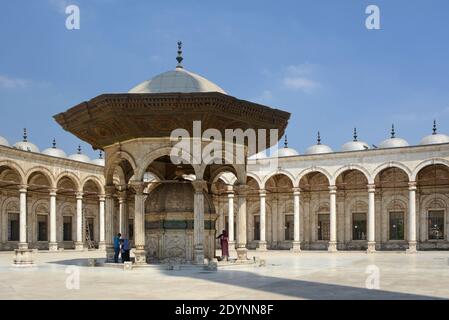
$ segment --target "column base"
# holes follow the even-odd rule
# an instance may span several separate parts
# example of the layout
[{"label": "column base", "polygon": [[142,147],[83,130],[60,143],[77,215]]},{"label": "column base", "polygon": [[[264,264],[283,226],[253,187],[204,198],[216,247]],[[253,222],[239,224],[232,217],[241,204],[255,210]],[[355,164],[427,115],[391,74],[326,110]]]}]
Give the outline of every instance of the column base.
[{"label": "column base", "polygon": [[144,249],[136,249],[134,250],[135,260],[135,264],[138,265],[144,265],[147,263],[146,260],[146,250]]},{"label": "column base", "polygon": [[15,256],[13,261],[13,265],[17,267],[30,267],[35,266],[33,256],[33,250],[31,249],[22,249],[20,248],[15,250]]},{"label": "column base", "polygon": [[301,252],[300,243],[299,241],[294,241],[293,243],[293,247],[289,250],[292,251],[294,253],[299,253]]},{"label": "column base", "polygon": [[416,254],[417,252],[417,242],[415,241],[409,241],[409,247],[410,248],[406,249],[406,253],[411,254]]},{"label": "column base", "polygon": [[84,244],[81,242],[75,242],[75,251],[84,251]]},{"label": "column base", "polygon": [[255,249],[258,251],[267,251],[267,242],[265,241],[259,241],[258,243],[258,247]]},{"label": "column base", "polygon": [[53,251],[52,252],[58,251],[58,245],[55,241],[55,243],[50,242],[49,245],[49,251]]},{"label": "column base", "polygon": [[106,246],[106,262],[111,263],[115,263],[114,258],[115,252],[113,246]]},{"label": "column base", "polygon": [[106,249],[106,244],[103,240],[103,242],[99,242],[99,246],[98,250],[105,251]]},{"label": "column base", "polygon": [[337,242],[329,242],[328,245],[328,252],[335,252],[339,251],[337,249]]},{"label": "column base", "polygon": [[194,264],[197,265],[204,265],[205,263],[205,259],[204,250],[201,248],[196,248],[194,251]]},{"label": "column base", "polygon": [[19,243],[18,245],[18,249],[21,250],[27,250],[28,248],[28,243],[24,242],[23,243]]},{"label": "column base", "polygon": [[375,253],[376,251],[375,242],[368,242],[368,247],[366,251],[366,253]]},{"label": "column base", "polygon": [[247,248],[245,247],[241,247],[236,249],[237,253],[237,260],[245,261],[248,260],[247,255]]}]

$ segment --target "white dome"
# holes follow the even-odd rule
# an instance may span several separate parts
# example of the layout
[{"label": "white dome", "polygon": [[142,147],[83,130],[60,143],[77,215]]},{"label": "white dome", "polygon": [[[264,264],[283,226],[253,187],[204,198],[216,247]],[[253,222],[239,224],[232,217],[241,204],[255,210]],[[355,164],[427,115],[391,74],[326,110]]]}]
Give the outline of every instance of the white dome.
[{"label": "white dome", "polygon": [[8,147],[10,146],[9,143],[4,137],[0,136],[0,146],[4,146]]},{"label": "white dome", "polygon": [[248,157],[248,160],[254,160],[263,159],[267,158],[267,155],[265,150]]},{"label": "white dome", "polygon": [[19,142],[17,142],[14,146],[14,148],[21,150],[31,152],[38,153],[40,152],[37,146],[30,142],[28,142],[28,137],[27,130],[25,127],[23,134],[23,140]]},{"label": "white dome", "polygon": [[86,155],[82,154],[81,149],[81,145],[80,147],[79,145],[77,154],[72,154],[74,155],[69,156],[69,159],[76,161],[87,163],[91,163],[91,162],[90,158]]},{"label": "white dome", "polygon": [[381,148],[391,148],[404,147],[409,146],[409,144],[405,139],[399,138],[390,138],[381,142],[378,147]]},{"label": "white dome", "polygon": [[53,143],[52,147],[45,150],[42,153],[49,156],[57,157],[61,158],[65,158],[67,157],[66,153],[62,150],[56,147],[56,141],[57,140],[53,139]]},{"label": "white dome", "polygon": [[20,141],[22,142],[17,142],[14,146],[14,148],[25,151],[39,153],[39,150],[37,146],[27,141]]},{"label": "white dome", "polygon": [[284,148],[280,148],[274,155],[274,156],[281,157],[296,156],[300,154],[294,149],[287,147],[282,147]]},{"label": "white dome", "polygon": [[224,90],[210,81],[196,74],[186,70],[181,67],[177,67],[175,70],[169,71],[156,76],[150,80],[147,80],[139,84],[130,90],[129,93],[181,93],[204,92],[217,92],[227,94]]},{"label": "white dome", "polygon": [[66,158],[67,156],[67,154],[62,150],[58,148],[54,147],[46,149],[42,153],[49,156],[50,156],[62,158]]},{"label": "white dome", "polygon": [[369,149],[369,145],[366,143],[362,141],[350,141],[346,143],[341,147],[341,151],[356,151],[365,150]]},{"label": "white dome", "polygon": [[92,164],[100,166],[105,166],[105,160],[103,159],[95,159],[91,161]]},{"label": "white dome", "polygon": [[69,159],[76,161],[87,163],[91,163],[89,162],[91,161],[89,157],[83,154],[74,154],[70,156],[69,155]]},{"label": "white dome", "polygon": [[329,146],[321,144],[317,144],[317,145],[310,146],[310,147],[306,149],[305,154],[309,155],[313,154],[317,154],[332,153],[333,151]]},{"label": "white dome", "polygon": [[449,141],[449,136],[444,134],[432,134],[425,137],[420,141],[420,145],[426,145],[435,144],[448,143]]}]

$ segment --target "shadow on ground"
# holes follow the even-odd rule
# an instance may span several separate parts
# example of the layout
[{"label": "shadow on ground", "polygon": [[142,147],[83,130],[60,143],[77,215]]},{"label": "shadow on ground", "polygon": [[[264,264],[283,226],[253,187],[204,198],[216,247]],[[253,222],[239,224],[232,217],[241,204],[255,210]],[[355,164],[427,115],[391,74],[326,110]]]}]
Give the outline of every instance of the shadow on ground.
[{"label": "shadow on ground", "polygon": [[[352,286],[331,284],[295,279],[289,279],[277,277],[261,275],[251,272],[239,270],[232,270],[220,269],[214,272],[199,269],[191,270],[169,270],[164,266],[160,264],[162,274],[168,277],[178,278],[189,278],[201,281],[208,281],[222,285],[230,285],[242,288],[255,290],[269,294],[277,294],[298,299],[325,300],[413,300],[428,300],[443,299],[436,297],[416,294],[395,292],[383,290],[374,290]],[[72,259],[67,260],[48,262],[63,265],[67,265],[88,266],[88,259]],[[100,263],[105,259],[97,259]],[[223,290],[223,288],[217,288],[217,290]]]}]

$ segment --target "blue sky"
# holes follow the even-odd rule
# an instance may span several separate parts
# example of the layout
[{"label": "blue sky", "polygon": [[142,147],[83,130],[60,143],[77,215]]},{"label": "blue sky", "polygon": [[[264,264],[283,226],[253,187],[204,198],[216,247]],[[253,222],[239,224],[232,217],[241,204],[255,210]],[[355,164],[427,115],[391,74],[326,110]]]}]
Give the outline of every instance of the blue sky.
[{"label": "blue sky", "polygon": [[[0,134],[13,143],[21,139],[23,126],[29,128],[30,140],[43,149],[49,147],[54,136],[66,152],[74,154],[79,141],[57,125],[51,116],[102,93],[125,92],[140,82],[175,67],[176,42],[181,39],[184,44],[184,66],[216,83],[233,96],[266,104],[293,113],[288,130],[290,145],[302,152],[315,141],[316,131],[320,129],[323,141],[337,151],[343,143],[351,139],[353,127],[357,125],[360,140],[376,144],[388,136],[391,124],[395,123],[397,134],[415,145],[425,135],[431,133],[433,118],[437,119],[440,132],[449,133],[449,0],[418,0],[372,1],[354,0],[266,1],[260,0],[192,1],[138,1],[102,0],[76,1],[62,0],[14,1],[0,0],[0,105],[1,117]],[[81,12],[81,29],[69,31],[65,27],[65,6],[77,3]],[[381,30],[366,30],[365,25],[365,9],[370,3],[380,7]],[[89,146],[83,144],[85,150],[92,158],[95,154]]]}]

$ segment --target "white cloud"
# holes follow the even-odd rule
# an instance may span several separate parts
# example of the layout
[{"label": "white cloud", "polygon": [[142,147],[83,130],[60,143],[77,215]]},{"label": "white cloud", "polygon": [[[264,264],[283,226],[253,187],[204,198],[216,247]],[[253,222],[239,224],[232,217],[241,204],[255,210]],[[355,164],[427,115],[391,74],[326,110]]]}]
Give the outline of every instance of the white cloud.
[{"label": "white cloud", "polygon": [[285,70],[285,74],[282,80],[283,87],[289,90],[300,91],[307,93],[311,93],[317,89],[321,87],[321,84],[311,78],[316,72],[318,66],[313,64],[307,63],[303,63],[305,64],[293,65],[288,66]]},{"label": "white cloud", "polygon": [[302,91],[306,93],[310,93],[319,88],[320,86],[321,85],[317,82],[313,80],[303,77],[285,77],[283,80],[283,84],[286,88],[291,90]]},{"label": "white cloud", "polygon": [[273,96],[274,98],[272,91],[268,90],[264,90],[260,96],[256,98],[255,98],[251,100],[264,104],[262,103],[267,103],[273,100]]},{"label": "white cloud", "polygon": [[26,87],[30,84],[30,81],[28,80],[16,78],[12,78],[6,75],[0,75],[0,88],[7,89],[25,88]]},{"label": "white cloud", "polygon": [[67,6],[71,5],[73,1],[65,0],[48,0],[49,4],[56,10],[60,13],[66,14],[65,13],[65,9],[66,11]]}]

